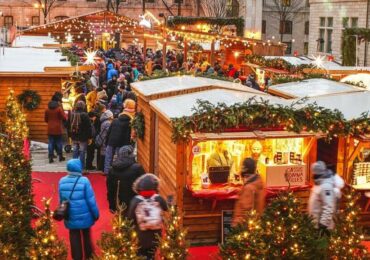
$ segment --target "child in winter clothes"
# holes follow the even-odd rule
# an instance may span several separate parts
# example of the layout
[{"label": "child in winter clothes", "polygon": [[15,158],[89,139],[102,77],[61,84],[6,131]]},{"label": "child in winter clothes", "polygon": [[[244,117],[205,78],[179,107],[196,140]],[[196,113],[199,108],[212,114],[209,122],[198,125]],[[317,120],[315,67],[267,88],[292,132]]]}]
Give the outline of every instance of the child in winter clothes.
[{"label": "child in winter clothes", "polygon": [[138,234],[140,250],[139,251],[139,255],[144,256],[148,260],[154,259],[155,252],[158,245],[156,237],[161,235],[162,225],[163,225],[162,216],[162,212],[168,209],[166,201],[158,194],[159,178],[153,174],[148,173],[143,175],[136,180],[133,185],[133,190],[138,194],[131,200],[128,214],[128,218],[133,220]]}]

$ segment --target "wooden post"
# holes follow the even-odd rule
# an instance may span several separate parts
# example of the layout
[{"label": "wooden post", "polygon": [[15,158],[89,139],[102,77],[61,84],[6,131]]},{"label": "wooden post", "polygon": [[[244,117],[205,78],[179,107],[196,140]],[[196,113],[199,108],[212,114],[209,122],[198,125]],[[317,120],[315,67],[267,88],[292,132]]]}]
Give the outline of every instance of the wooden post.
[{"label": "wooden post", "polygon": [[211,43],[211,47],[210,62],[212,67],[214,66],[215,60],[215,40],[213,39]]},{"label": "wooden post", "polygon": [[[188,48],[187,38],[185,36],[184,38],[184,62],[187,62]],[[182,66],[182,64],[179,65]]]},{"label": "wooden post", "polygon": [[163,55],[162,60],[162,67],[163,71],[166,71],[167,64],[166,63],[166,59],[167,43],[167,34],[165,24],[163,27],[163,40],[162,55]]}]

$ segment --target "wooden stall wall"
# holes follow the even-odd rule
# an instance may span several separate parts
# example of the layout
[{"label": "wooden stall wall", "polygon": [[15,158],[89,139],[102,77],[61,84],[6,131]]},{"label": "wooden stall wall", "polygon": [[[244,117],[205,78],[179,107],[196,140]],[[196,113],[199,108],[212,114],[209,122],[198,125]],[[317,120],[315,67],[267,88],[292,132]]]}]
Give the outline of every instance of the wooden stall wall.
[{"label": "wooden stall wall", "polygon": [[155,173],[157,174],[160,179],[160,193],[165,199],[169,196],[174,196],[175,202],[177,198],[176,194],[177,180],[176,176],[177,162],[177,145],[172,142],[171,137],[172,130],[170,125],[168,121],[158,116],[158,128],[156,129],[157,133],[158,142],[158,146],[156,150],[150,152],[158,152],[157,160],[155,169]]},{"label": "wooden stall wall", "polygon": [[38,141],[47,142],[47,125],[44,121],[44,113],[53,94],[57,91],[61,91],[61,76],[54,75],[40,74],[20,75],[0,74],[0,105],[1,119],[5,108],[5,102],[11,88],[15,91],[15,95],[19,95],[25,90],[29,89],[37,91],[41,98],[41,102],[38,108],[32,111],[23,110],[26,114],[27,123],[30,130],[30,139]]},{"label": "wooden stall wall", "polygon": [[155,124],[154,120],[155,116],[148,103],[139,96],[137,102],[137,110],[143,113],[144,117],[145,126],[144,139],[138,139],[137,146],[137,159],[139,163],[141,163],[146,172],[154,172],[154,137],[155,129],[154,131]]}]

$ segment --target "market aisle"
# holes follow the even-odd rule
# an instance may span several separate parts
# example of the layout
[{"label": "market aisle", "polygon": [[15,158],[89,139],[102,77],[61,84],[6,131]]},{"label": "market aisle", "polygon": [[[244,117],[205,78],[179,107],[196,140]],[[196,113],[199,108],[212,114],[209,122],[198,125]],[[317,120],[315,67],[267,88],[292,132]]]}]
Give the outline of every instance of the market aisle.
[{"label": "market aisle", "polygon": [[[92,229],[92,239],[95,245],[102,232],[111,230],[111,221],[112,215],[109,211],[108,204],[106,198],[106,192],[105,177],[100,174],[91,174],[87,175],[93,187],[97,200],[100,212],[100,218]],[[51,209],[56,209],[58,202],[58,181],[67,173],[61,172],[33,172],[32,177],[41,181],[42,182],[34,182],[34,201],[37,207],[43,210],[42,202],[42,198],[52,198],[51,205]],[[202,260],[214,259],[217,252],[217,247],[213,246],[208,247],[195,247],[190,249],[190,253],[189,260],[203,259]],[[64,239],[69,246],[68,237],[68,231],[64,226],[63,222],[55,222],[57,227],[57,232],[60,238]]]}]

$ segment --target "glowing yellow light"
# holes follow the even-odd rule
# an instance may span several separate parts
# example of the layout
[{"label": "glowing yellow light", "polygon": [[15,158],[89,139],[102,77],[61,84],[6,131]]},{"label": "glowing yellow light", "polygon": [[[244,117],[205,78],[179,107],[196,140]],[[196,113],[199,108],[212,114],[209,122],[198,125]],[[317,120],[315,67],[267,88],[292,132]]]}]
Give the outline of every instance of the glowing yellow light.
[{"label": "glowing yellow light", "polygon": [[97,52],[95,51],[86,51],[84,52],[86,56],[86,62],[85,60],[84,64],[89,65],[95,64],[95,60],[94,59],[96,55]]}]

